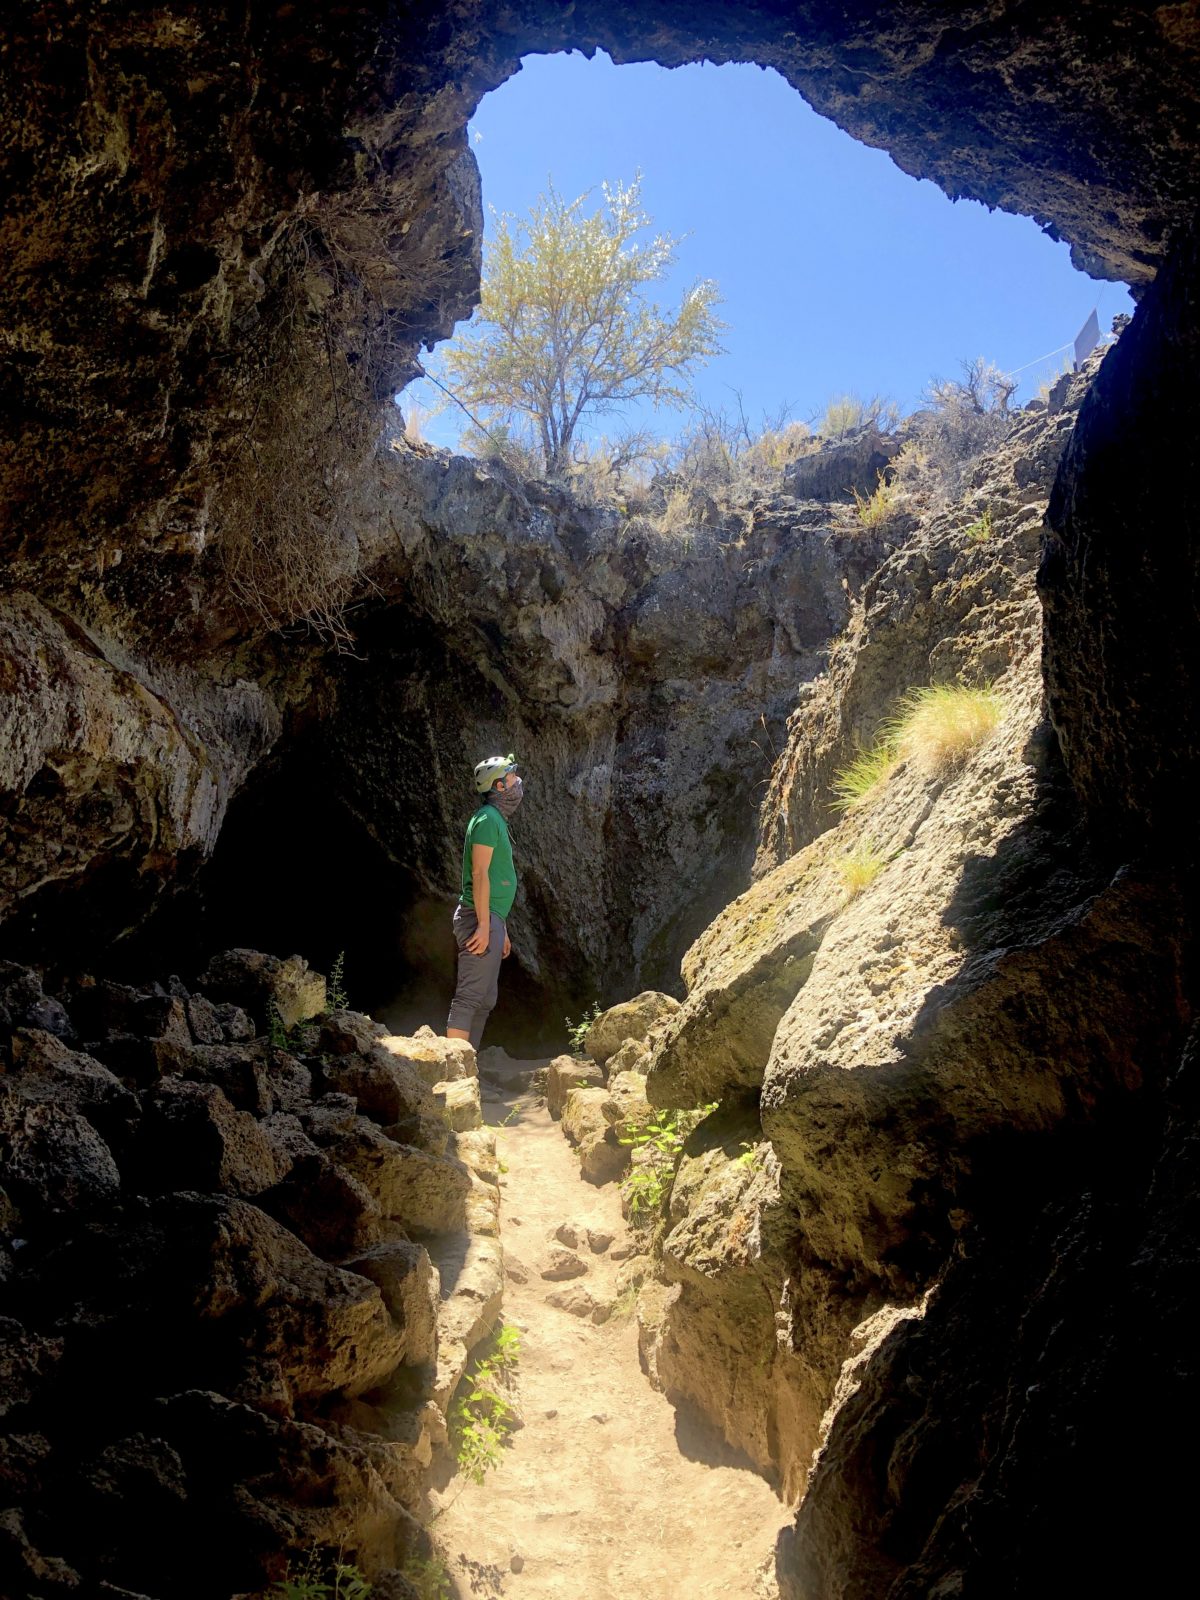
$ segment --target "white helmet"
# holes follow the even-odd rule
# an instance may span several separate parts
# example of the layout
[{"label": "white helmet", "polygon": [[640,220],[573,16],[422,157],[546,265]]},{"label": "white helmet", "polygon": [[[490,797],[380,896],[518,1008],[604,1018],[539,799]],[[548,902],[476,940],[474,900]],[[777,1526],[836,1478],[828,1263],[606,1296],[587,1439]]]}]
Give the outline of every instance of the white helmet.
[{"label": "white helmet", "polygon": [[489,791],[496,779],[503,777],[517,765],[514,753],[510,753],[506,756],[494,756],[483,760],[474,767],[474,780],[476,791],[482,794]]}]

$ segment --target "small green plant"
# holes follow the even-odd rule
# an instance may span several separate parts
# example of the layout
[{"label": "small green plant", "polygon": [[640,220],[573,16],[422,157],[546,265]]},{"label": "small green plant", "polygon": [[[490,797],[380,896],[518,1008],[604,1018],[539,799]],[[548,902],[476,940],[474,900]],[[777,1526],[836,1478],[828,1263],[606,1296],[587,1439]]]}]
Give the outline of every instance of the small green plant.
[{"label": "small green plant", "polygon": [[269,1041],[272,1047],[286,1050],[289,1046],[289,1040],[288,1031],[275,1001],[271,1000],[268,1015],[268,1029]]},{"label": "small green plant", "polygon": [[583,1052],[585,1038],[594,1021],[601,1015],[602,1009],[597,999],[589,1010],[585,1011],[580,1020],[576,1023],[569,1016],[564,1019],[567,1031],[567,1035],[572,1054],[578,1055]]},{"label": "small green plant", "polygon": [[876,488],[870,496],[862,497],[857,488],[853,490],[856,514],[860,523],[863,527],[875,529],[884,525],[890,520],[895,504],[895,491],[892,485],[888,483],[880,476]]},{"label": "small green plant", "polygon": [[760,1170],[762,1166],[764,1153],[760,1147],[743,1141],[741,1147],[741,1152],[734,1160],[734,1165],[747,1169],[752,1172]]},{"label": "small green plant", "polygon": [[633,1165],[622,1181],[622,1189],[631,1222],[638,1227],[659,1211],[673,1179],[676,1166],[688,1136],[703,1118],[716,1109],[717,1101],[694,1110],[658,1112],[648,1120],[632,1127],[625,1136],[618,1136],[620,1144],[647,1152],[647,1158]]},{"label": "small green plant", "polygon": [[665,1165],[645,1165],[631,1168],[622,1183],[622,1188],[626,1201],[631,1222],[640,1227],[660,1210],[673,1169]]},{"label": "small green plant", "polygon": [[986,507],[979,518],[965,527],[963,531],[967,539],[973,542],[984,542],[991,538],[993,531],[992,513],[990,507]]},{"label": "small green plant", "polygon": [[348,1004],[347,994],[344,985],[344,969],[345,953],[341,950],[332,964],[326,983],[326,1009],[331,1011],[346,1009]]},{"label": "small green plant", "polygon": [[895,740],[884,733],[870,747],[862,748],[849,764],[835,773],[832,786],[834,795],[833,809],[847,811],[859,804],[889,775],[896,763]]},{"label": "small green plant", "polygon": [[438,1557],[423,1558],[415,1555],[408,1556],[401,1573],[415,1589],[420,1600],[450,1600],[451,1594],[450,1577],[444,1562]]},{"label": "small green plant", "polygon": [[520,1347],[519,1330],[505,1323],[494,1333],[490,1354],[472,1363],[474,1369],[465,1377],[450,1409],[449,1419],[451,1444],[458,1469],[471,1481],[481,1485],[487,1474],[501,1464],[503,1447],[516,1419],[515,1409],[503,1389],[504,1381],[518,1363]]},{"label": "small green plant", "polygon": [[328,1582],[320,1575],[324,1569],[317,1552],[310,1552],[301,1571],[294,1575],[289,1571],[289,1577],[274,1587],[275,1600],[367,1600],[372,1587],[356,1565],[346,1563],[339,1558],[332,1566]]},{"label": "small green plant", "polygon": [[881,851],[869,840],[864,840],[834,863],[848,898],[853,898],[872,882],[884,868],[890,858]]}]

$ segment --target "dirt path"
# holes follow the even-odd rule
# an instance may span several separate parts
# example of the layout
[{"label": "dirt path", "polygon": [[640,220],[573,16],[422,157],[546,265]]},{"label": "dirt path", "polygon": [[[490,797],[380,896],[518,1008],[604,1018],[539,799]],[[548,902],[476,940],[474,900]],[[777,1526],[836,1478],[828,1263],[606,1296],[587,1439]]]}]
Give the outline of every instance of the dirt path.
[{"label": "dirt path", "polygon": [[[493,1125],[516,1107],[512,1120],[498,1130],[498,1153],[504,1165],[501,1236],[508,1262],[503,1319],[522,1330],[517,1392],[525,1424],[482,1485],[451,1483],[434,1531],[465,1594],[502,1595],[511,1600],[701,1600],[706,1597],[746,1600],[774,1593],[754,1576],[768,1561],[787,1513],[766,1484],[749,1470],[707,1465],[684,1455],[677,1444],[674,1409],[650,1387],[639,1367],[635,1323],[626,1315],[599,1325],[550,1303],[550,1296],[582,1289],[598,1300],[615,1298],[619,1256],[628,1239],[615,1184],[598,1189],[580,1180],[576,1158],[542,1104],[532,1097],[501,1096],[484,1082],[484,1116]],[[587,1274],[565,1283],[540,1276],[557,1244],[552,1233],[563,1222],[615,1236],[609,1251],[595,1255],[584,1238],[577,1253],[588,1265]]]}]

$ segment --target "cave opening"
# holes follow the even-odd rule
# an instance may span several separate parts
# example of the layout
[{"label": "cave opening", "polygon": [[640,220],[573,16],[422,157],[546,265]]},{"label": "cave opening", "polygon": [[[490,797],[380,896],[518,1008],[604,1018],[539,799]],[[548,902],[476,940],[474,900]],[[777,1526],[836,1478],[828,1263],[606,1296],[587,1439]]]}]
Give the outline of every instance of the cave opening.
[{"label": "cave opening", "polygon": [[[583,818],[557,817],[549,848],[536,851],[515,925],[519,937],[489,1036],[514,1052],[537,1055],[562,1046],[562,1020],[639,985],[680,993],[679,958],[710,917],[749,881],[761,795],[798,686],[812,680],[845,617],[830,608],[751,691],[750,704],[689,782],[644,798],[645,772],[679,758],[654,725],[672,718],[681,695],[713,714],[711,684],[722,676],[721,641],[664,665],[661,641],[620,668],[641,680],[642,704],[612,716],[599,762],[595,724],[571,727],[572,704],[530,705],[521,661],[529,641],[506,634],[520,619],[476,603],[467,577],[467,626],[456,625],[434,584],[414,587],[405,617],[368,603],[356,625],[354,652],[333,669],[334,694],[237,795],[201,882],[121,955],[131,971],[149,947],[195,960],[226,943],[251,943],[326,967],[343,952],[352,999],[396,1027],[441,1026],[454,972],[447,923],[460,848],[454,836],[470,806],[462,774],[493,747],[553,760],[532,776],[524,828],[535,833],[549,785]],[[591,188],[636,157],[658,170],[664,225],[696,234],[671,290],[714,258],[731,300],[731,348],[706,372],[698,403],[716,408],[733,392],[742,411],[809,416],[838,391],[895,392],[912,409],[932,372],[987,341],[1023,356],[1058,339],[1051,356],[1017,362],[1024,394],[1059,372],[1087,281],[1031,220],[952,201],[818,116],[780,75],[751,66],[616,64],[602,54],[526,56],[521,72],[483,99],[468,130],[488,207],[520,210],[531,200],[550,150],[567,193]],[[696,811],[690,828],[710,849],[688,903],[637,893],[641,860],[660,848],[668,812],[677,802]],[[702,588],[712,576],[700,566],[657,578],[657,593],[618,607],[602,651],[624,643],[650,605],[680,604],[679,588]],[[462,447],[461,410],[428,405],[422,429],[433,447]],[[873,253],[881,226],[924,248],[893,252],[881,286]],[[539,602],[560,603],[574,576],[550,562],[539,571]],[[672,420],[636,403],[618,421],[668,432]],[[745,240],[775,199],[769,249],[747,249]],[[1122,287],[1106,284],[1105,322],[1131,303]],[[599,771],[612,770],[603,807],[583,803]],[[434,392],[419,379],[397,397],[402,410]],[[779,656],[780,617],[752,648]],[[778,317],[779,304],[821,305],[820,317]],[[569,513],[560,533],[596,543],[595,526],[572,530]],[[686,850],[674,845],[675,870],[691,871]],[[637,549],[615,554],[628,577]],[[600,415],[589,424],[592,438],[613,419]]]}]

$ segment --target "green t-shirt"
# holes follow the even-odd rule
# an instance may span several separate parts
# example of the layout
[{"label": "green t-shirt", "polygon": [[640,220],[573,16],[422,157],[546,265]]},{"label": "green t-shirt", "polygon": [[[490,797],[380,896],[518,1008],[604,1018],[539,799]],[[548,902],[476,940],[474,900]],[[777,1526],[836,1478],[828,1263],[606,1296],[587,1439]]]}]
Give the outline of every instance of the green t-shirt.
[{"label": "green t-shirt", "polygon": [[474,813],[467,826],[464,847],[462,873],[462,904],[474,908],[472,873],[472,845],[478,844],[492,847],[493,853],[489,865],[489,909],[503,919],[507,919],[516,894],[516,878],[507,822],[494,805],[485,803]]}]

